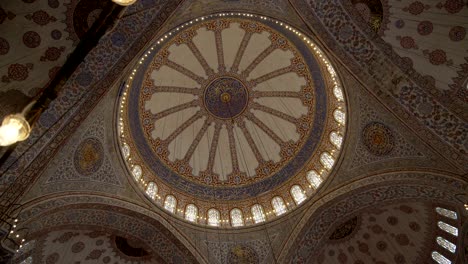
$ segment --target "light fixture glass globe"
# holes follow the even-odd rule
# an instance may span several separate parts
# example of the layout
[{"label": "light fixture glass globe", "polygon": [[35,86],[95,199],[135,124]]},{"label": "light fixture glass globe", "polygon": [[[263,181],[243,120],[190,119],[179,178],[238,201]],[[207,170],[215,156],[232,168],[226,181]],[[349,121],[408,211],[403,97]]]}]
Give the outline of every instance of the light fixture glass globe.
[{"label": "light fixture glass globe", "polygon": [[111,0],[115,3],[122,6],[128,6],[133,4],[138,0]]},{"label": "light fixture glass globe", "polygon": [[29,123],[26,120],[22,114],[12,114],[14,115],[9,115],[5,117],[0,128],[0,146],[8,146],[20,141],[26,140],[29,135],[31,130]]}]

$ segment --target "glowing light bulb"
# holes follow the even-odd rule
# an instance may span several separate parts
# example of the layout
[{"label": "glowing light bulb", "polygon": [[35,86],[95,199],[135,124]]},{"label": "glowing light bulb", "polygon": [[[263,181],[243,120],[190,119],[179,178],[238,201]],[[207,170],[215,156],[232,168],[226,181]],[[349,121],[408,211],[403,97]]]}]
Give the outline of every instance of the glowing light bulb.
[{"label": "glowing light bulb", "polygon": [[20,141],[26,140],[29,135],[31,130],[29,123],[27,122],[22,114],[12,114],[14,115],[9,115],[5,117],[0,128],[0,146],[8,146]]},{"label": "glowing light bulb", "polygon": [[138,0],[113,0],[111,1],[119,5],[124,6],[128,6],[133,4]]}]

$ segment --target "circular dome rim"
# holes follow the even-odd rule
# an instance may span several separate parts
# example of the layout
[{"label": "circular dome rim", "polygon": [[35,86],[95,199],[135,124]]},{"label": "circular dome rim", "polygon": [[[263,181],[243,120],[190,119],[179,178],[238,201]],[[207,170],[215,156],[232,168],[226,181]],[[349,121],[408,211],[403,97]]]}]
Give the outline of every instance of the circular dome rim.
[{"label": "circular dome rim", "polygon": [[[342,105],[338,107],[338,109],[343,109],[340,107],[344,108],[344,112],[346,115],[347,104],[346,95],[346,91],[342,88],[343,86],[339,76],[336,73],[331,65],[327,64],[327,66],[319,60],[318,54],[322,54],[325,55],[324,62],[327,57],[326,54],[321,51],[320,46],[315,43],[307,34],[303,34],[304,38],[304,43],[301,42],[306,48],[312,50],[312,48],[307,47],[308,46],[305,42],[306,38],[312,42],[318,49],[319,53],[314,54],[311,52],[313,63],[316,63],[319,71],[322,75],[321,74],[321,78],[326,78],[321,80],[323,84],[325,90],[323,94],[325,98],[325,103],[330,109],[330,111],[325,111],[324,120],[325,118],[324,124],[321,128],[322,131],[315,147],[314,151],[312,151],[312,156],[319,156],[320,153],[323,153],[324,149],[320,150],[322,146],[324,141],[328,141],[329,134],[334,131],[336,131],[342,135],[343,142],[346,135],[347,122],[345,121],[342,125],[338,125],[338,131],[334,128],[325,129],[325,126],[329,125],[330,122],[337,123],[333,118],[331,114],[330,114],[333,110],[333,108],[337,108],[337,105]],[[292,176],[288,177],[281,183],[272,189],[260,194],[260,198],[258,197],[254,197],[242,198],[238,200],[227,200],[221,201],[224,205],[219,207],[217,203],[212,201],[210,202],[214,205],[206,208],[217,208],[221,211],[226,211],[225,205],[230,204],[234,203],[237,205],[228,206],[228,209],[239,208],[243,209],[246,205],[239,205],[239,203],[244,204],[247,202],[251,207],[254,203],[251,199],[256,199],[258,204],[265,206],[265,201],[259,201],[265,199],[261,198],[268,195],[270,200],[276,195],[267,194],[272,191],[277,191],[280,189],[288,188],[294,183],[302,185],[304,187],[310,183],[304,183],[304,179],[302,179],[302,183],[298,182],[297,178],[300,177],[305,178],[304,172],[306,175],[308,170],[307,168],[313,157],[309,157],[299,171],[293,174]],[[333,92],[333,87],[330,86],[331,79],[324,77],[330,77],[327,73],[331,70],[326,70],[327,67],[331,67],[334,73],[333,82],[335,82],[335,85],[338,85],[341,90],[343,99],[341,102],[333,96],[334,90]],[[335,159],[335,164],[331,169],[327,170],[329,172],[325,174],[326,178],[324,178],[322,183],[316,190],[316,191],[324,185],[327,180],[328,182],[331,173],[335,168],[337,163],[340,158],[340,147],[338,147],[338,155],[333,155]],[[270,18],[264,17],[260,15],[252,14],[238,13],[239,18],[245,18],[240,15],[246,16],[248,18],[256,17],[258,19],[262,19],[276,21],[277,25],[279,22],[281,25],[285,24],[287,29],[289,24],[279,21],[275,20],[274,18]],[[272,219],[268,216],[266,221],[269,222],[272,220],[279,218],[293,211],[302,204],[296,204],[292,200],[292,205],[288,206],[286,213],[279,216],[277,216]],[[211,16],[212,19],[223,18],[223,16],[229,16],[229,13],[216,13],[211,15],[205,16],[206,17]],[[192,197],[195,198],[193,203],[197,204],[197,202],[211,203],[199,197]],[[187,223],[209,227],[208,223],[196,223],[186,220]],[[253,224],[247,224],[240,227],[235,227],[229,226],[229,228],[245,228],[250,226]],[[289,27],[289,30],[301,36],[301,33],[298,31]],[[153,200],[159,207],[165,207],[161,203],[161,201],[157,201]],[[306,190],[307,192],[306,196],[306,200],[310,200],[311,196],[308,190]],[[149,55],[149,47],[143,54],[140,58],[142,58],[140,65],[144,58],[143,57],[147,51]],[[145,183],[142,179],[143,185],[139,184],[145,192]],[[171,215],[175,216],[180,215],[177,210]],[[129,168],[129,173],[131,177],[131,166],[125,162]],[[327,99],[334,98],[334,103],[332,103]],[[175,191],[173,194],[177,196],[181,193]],[[167,187],[170,189],[174,188],[169,184]],[[122,91],[126,90],[125,86],[122,86]],[[339,146],[343,147],[343,143],[342,141]],[[230,13],[235,16],[236,18],[236,13]],[[249,218],[244,217],[246,222]],[[192,202],[185,202],[186,205]],[[122,155],[125,161],[127,159]],[[266,201],[266,203],[270,203],[271,201]],[[227,227],[222,224],[221,224],[222,227]],[[191,21],[195,22],[195,19],[191,20]],[[165,40],[161,37],[161,41]],[[284,195],[292,195],[284,193]],[[347,121],[347,114],[345,118]],[[287,189],[283,191],[288,192]],[[260,20],[254,20],[258,22]],[[188,25],[188,22],[184,24]],[[174,31],[168,31],[169,33]],[[294,48],[298,48],[295,45]],[[315,79],[311,80],[315,82]],[[325,130],[328,133],[324,133]],[[171,192],[167,193],[171,195]],[[243,211],[245,214],[245,208]],[[150,61],[149,59],[146,63]],[[312,133],[312,130],[309,132]],[[122,151],[122,148],[119,149]],[[183,194],[183,196],[187,194]],[[150,49],[153,50],[153,48]],[[135,65],[138,66],[138,64]]]},{"label": "circular dome rim", "polygon": [[[287,170],[293,166],[292,160],[288,162],[274,174],[252,183],[239,186],[219,186],[213,187],[208,184],[201,184],[190,180],[182,176],[177,172],[168,167],[163,161],[159,160],[146,158],[155,154],[141,129],[141,123],[136,121],[141,116],[140,112],[131,112],[129,127],[134,131],[131,131],[132,138],[138,144],[137,148],[146,164],[151,168],[150,171],[161,171],[158,169],[167,169],[166,173],[159,173],[157,177],[163,178],[166,182],[170,182],[171,186],[179,190],[187,185],[191,186],[188,192],[189,195],[200,197],[201,195],[205,199],[221,199],[226,201],[247,199],[255,197],[276,188],[287,181],[302,170],[316,151],[322,140],[322,136],[325,129],[323,125],[327,119],[327,109],[329,103],[327,99],[328,95],[326,83],[321,73],[318,78],[312,78],[312,86],[315,97],[314,100],[312,125],[306,138],[293,159],[302,158],[301,165],[296,167],[293,172]],[[301,55],[308,66],[309,72],[314,71],[322,72],[321,66],[314,56],[306,57],[306,55],[312,55],[311,51],[301,40],[295,33],[286,31],[278,31],[290,40],[295,37],[297,42],[294,42],[294,47]],[[143,79],[149,70],[149,66],[156,55],[157,51],[140,65],[144,70],[135,74],[134,80],[138,84],[130,86],[129,103],[136,107],[140,107],[139,97],[135,96],[139,94],[142,90]],[[168,43],[178,35],[174,34],[164,42]],[[271,26],[275,23],[271,22],[272,25],[266,24],[276,30],[285,30],[278,25],[278,29]],[[205,189],[210,188],[208,195]],[[302,50],[296,45],[301,45]],[[160,50],[165,46],[161,45]],[[139,129],[138,132],[132,129]],[[255,21],[263,23],[265,21]],[[178,183],[175,187],[173,183]],[[243,194],[244,196],[238,197]]]}]

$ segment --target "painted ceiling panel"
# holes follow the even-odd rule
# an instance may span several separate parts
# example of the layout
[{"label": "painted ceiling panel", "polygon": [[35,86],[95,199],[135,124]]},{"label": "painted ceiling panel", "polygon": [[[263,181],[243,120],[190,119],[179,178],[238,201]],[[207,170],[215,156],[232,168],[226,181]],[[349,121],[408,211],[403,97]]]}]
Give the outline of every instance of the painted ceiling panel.
[{"label": "painted ceiling panel", "polygon": [[[45,86],[56,73],[76,44],[71,36],[75,30],[73,22],[67,15],[76,7],[68,0],[58,1],[6,1],[1,4],[0,9],[0,85],[2,93],[12,89],[18,90],[27,95],[33,96]],[[96,17],[90,16],[86,23],[92,23]],[[88,24],[82,26],[88,27]]]},{"label": "painted ceiling panel", "polygon": [[[215,193],[226,186],[241,187],[260,180],[268,180],[269,176],[258,177],[263,168],[262,159],[278,163],[290,150],[277,142],[300,141],[304,133],[300,126],[312,123],[308,118],[311,97],[314,105],[323,93],[333,99],[333,92],[308,93],[306,88],[321,89],[317,83],[311,83],[298,71],[284,73],[267,80],[260,79],[273,70],[291,66],[294,52],[275,49],[256,64],[242,84],[252,85],[247,92],[254,96],[247,106],[252,108],[241,109],[245,130],[235,118],[226,118],[223,125],[217,127],[216,111],[223,107],[206,108],[204,93],[194,91],[210,85],[200,84],[200,78],[208,78],[210,69],[216,74],[223,69],[231,71],[246,31],[238,21],[221,30],[221,34],[203,27],[198,29],[191,48],[184,43],[167,49],[171,52],[167,58],[191,71],[186,71],[176,65],[162,65],[148,76],[151,95],[140,110],[154,115],[146,139],[142,135],[134,137],[147,142],[161,138],[168,154],[162,165],[171,168],[164,175],[173,172],[180,176],[173,187],[164,179],[158,182],[156,196],[152,200],[144,195],[146,184],[158,178],[152,178],[154,172],[142,164],[142,181],[135,182],[122,160],[130,164],[126,155],[119,156],[115,135],[121,135],[114,103],[123,96],[123,87],[133,82],[127,78],[126,82],[114,86],[113,94],[106,103],[106,110],[94,111],[92,118],[78,131],[79,124],[97,103],[103,92],[91,93],[65,117],[74,122],[65,122],[46,133],[39,145],[24,155],[14,154],[15,164],[0,182],[12,182],[18,176],[33,177],[41,175],[42,167],[36,164],[47,164],[48,156],[55,156],[41,180],[27,196],[32,200],[45,195],[61,195],[70,191],[79,192],[80,198],[89,202],[100,195],[111,195],[145,205],[171,223],[173,231],[184,229],[190,241],[196,234],[203,238],[204,242],[193,238],[193,242],[201,253],[206,247],[209,247],[203,254],[225,264],[229,260],[248,263],[274,263],[276,253],[285,248],[283,242],[294,233],[292,229],[300,222],[314,221],[321,217],[307,215],[301,220],[305,209],[322,204],[323,193],[336,188],[344,194],[344,198],[352,197],[346,184],[371,175],[369,178],[393,177],[406,182],[404,175],[390,174],[394,170],[429,170],[426,176],[411,181],[430,185],[425,180],[442,171],[451,175],[437,180],[442,184],[458,176],[459,167],[451,169],[452,163],[448,159],[457,159],[454,153],[433,143],[439,136],[446,140],[446,134],[432,134],[418,128],[432,127],[426,122],[419,126],[408,115],[439,116],[441,107],[423,95],[409,94],[408,97],[420,100],[391,102],[384,100],[389,97],[363,79],[377,95],[349,89],[350,84],[341,77],[350,73],[336,67],[347,102],[338,105],[348,108],[345,127],[327,123],[328,118],[317,122],[330,125],[330,130],[312,132],[322,139],[321,150],[327,148],[336,158],[334,172],[327,172],[318,161],[319,151],[302,155],[309,158],[309,163],[301,167],[297,180],[308,197],[313,197],[298,208],[291,196],[289,183],[277,189],[258,185],[246,191],[237,189],[223,198],[234,200],[223,204]],[[461,27],[467,29],[460,18],[466,14],[466,6],[460,7],[459,1],[425,1],[421,9],[417,1],[348,1],[372,28],[377,23],[381,25],[375,30],[413,68],[427,78],[429,86],[433,80],[438,92],[453,92],[450,82],[462,82],[466,38]],[[403,258],[397,252],[416,248],[428,241],[427,228],[418,229],[409,216],[416,216],[419,226],[427,223],[429,213],[433,213],[428,203],[409,201],[390,205],[388,203],[368,211],[353,206],[389,195],[427,195],[424,199],[436,200],[448,195],[439,195],[437,187],[428,192],[429,187],[394,188],[386,192],[384,181],[371,183],[383,187],[362,199],[350,200],[346,207],[338,207],[338,213],[344,208],[352,208],[354,214],[348,218],[325,216],[335,221],[310,261],[322,262],[364,261],[364,263],[377,263],[384,256],[397,262],[414,260],[420,252],[413,251]],[[71,106],[81,91],[99,89],[100,92],[112,89],[108,87],[113,79],[120,79],[131,61],[144,52],[149,55],[149,47],[131,48],[129,39],[136,39],[150,20],[154,24],[152,34],[146,34],[140,42],[143,43],[162,32],[155,29],[176,27],[181,24],[175,22],[221,8],[238,7],[238,11],[258,6],[260,14],[284,13],[284,19],[299,21],[295,26],[304,29],[300,18],[289,17],[293,9],[289,5],[297,1],[186,0],[168,24],[160,25],[172,13],[169,8],[156,21],[151,20],[165,1],[140,0],[128,9],[116,29],[104,37],[99,50],[92,52],[91,59],[79,70],[63,97],[41,119],[34,141]],[[4,20],[0,11],[0,33],[4,26],[18,18],[25,30],[33,30],[41,34],[41,45],[35,48],[20,47],[23,33],[19,28],[18,52],[27,53],[36,63],[29,69],[26,60],[17,60],[29,70],[26,80],[1,83],[9,91],[21,83],[19,90],[30,96],[38,89],[27,90],[25,82],[39,83],[50,77],[46,70],[65,57],[69,50],[68,45],[56,61],[40,59],[46,55],[36,51],[43,48],[43,44],[77,43],[79,32],[69,32],[63,26],[61,38],[49,27],[63,21],[51,21],[44,27],[1,4],[0,8],[6,11]],[[273,235],[264,241],[256,237],[261,233],[249,228],[240,232],[230,229],[228,209],[234,206],[242,207],[245,225],[253,225],[251,206],[253,203],[261,203],[267,220],[276,220],[275,211],[271,208],[271,195],[281,195],[287,210],[283,218],[268,224],[266,232]],[[240,74],[271,45],[270,35],[254,33],[238,63]],[[188,202],[198,205],[195,222],[203,226],[208,209],[215,205],[221,211],[222,229],[192,227],[193,222],[183,221]],[[29,1],[33,3],[19,2],[19,5],[42,8],[56,18],[62,17],[53,12],[79,9],[78,0],[55,7],[57,1]],[[456,129],[449,128],[453,123],[437,123],[438,129],[453,133],[457,146],[463,146],[463,123],[455,123]],[[177,213],[168,216],[162,209],[161,203],[168,194],[177,197]],[[323,177],[323,184],[315,189],[305,177],[308,171],[314,169]],[[217,187],[182,197],[180,189],[191,191],[193,182]],[[14,45],[7,45],[0,38],[0,62],[3,55],[10,60]],[[89,25],[99,12],[98,8],[90,10],[82,25]],[[374,69],[376,78],[385,72],[371,62],[359,70]],[[339,132],[343,145],[330,143],[330,131]],[[351,234],[334,244],[331,241],[353,226]],[[382,16],[376,16],[376,8],[369,7],[368,2],[382,4]],[[254,199],[237,199],[251,191],[255,195],[272,192]],[[321,111],[333,111],[327,107],[314,108],[314,117],[320,116]],[[129,50],[124,63],[112,68],[126,51]],[[197,106],[174,108],[197,99]],[[245,172],[245,178],[232,178],[231,175],[239,171]],[[349,37],[352,32],[341,30],[337,37]],[[127,146],[133,159],[135,152],[133,141]],[[401,110],[399,104],[412,106],[410,113]],[[42,74],[36,74],[36,65],[44,65]],[[405,205],[415,210],[410,214],[400,208]],[[222,36],[222,60],[217,37]],[[189,120],[198,111],[204,112],[202,116]],[[331,47],[328,54],[341,58]],[[62,218],[85,222],[87,218]],[[294,241],[293,247],[303,247],[304,244]],[[99,82],[112,69],[111,77]],[[442,113],[442,120],[455,120]],[[232,103],[233,97],[218,97]],[[76,134],[66,145],[67,135]],[[322,40],[328,36],[319,33],[316,37]],[[331,151],[343,150],[341,157]],[[368,55],[364,50],[360,50],[363,59]],[[190,166],[190,174],[181,170]],[[73,204],[73,197],[63,196]],[[230,18],[221,16],[219,20],[228,21]],[[66,203],[58,203],[50,207],[61,206]],[[95,7],[87,0],[80,1]],[[322,2],[329,6],[333,1]],[[307,10],[301,7],[298,14]],[[30,145],[20,146],[21,151]],[[9,77],[7,71],[0,75]],[[76,213],[71,215],[86,215],[86,213]],[[402,234],[407,234],[409,244]],[[295,216],[287,212],[295,210]],[[211,239],[207,233],[213,231]],[[314,9],[318,12],[327,8]],[[451,184],[458,187],[463,183]]]}]

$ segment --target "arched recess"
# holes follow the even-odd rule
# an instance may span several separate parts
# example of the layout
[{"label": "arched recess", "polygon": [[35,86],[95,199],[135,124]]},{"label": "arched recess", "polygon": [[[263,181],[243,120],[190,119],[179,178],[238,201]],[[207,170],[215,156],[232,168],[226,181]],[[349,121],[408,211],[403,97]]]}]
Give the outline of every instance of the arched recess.
[{"label": "arched recess", "polygon": [[[318,205],[312,203],[294,230],[279,257],[280,263],[342,263],[346,262],[357,263],[377,263],[381,257],[395,259],[396,263],[431,263],[431,252],[438,248],[436,237],[444,233],[436,226],[440,218],[434,209],[438,206],[461,212],[462,206],[455,198],[455,194],[462,192],[468,183],[446,176],[429,174],[425,173],[390,173],[382,175],[376,175],[360,180],[336,190],[323,197],[323,202]],[[453,263],[456,263],[458,250],[455,254],[448,254]],[[460,220],[450,222],[451,225],[461,228]],[[451,241],[459,246],[459,237],[453,237]],[[399,253],[411,250],[412,254],[406,255]]]},{"label": "arched recess", "polygon": [[[156,213],[134,204],[106,197],[98,196],[72,195],[42,201],[29,206],[18,216],[21,227],[29,228],[29,234],[26,241],[34,240],[38,249],[37,244],[59,234],[66,236],[76,233],[78,237],[87,237],[94,240],[93,236],[101,236],[109,238],[106,244],[111,246],[101,253],[96,252],[105,248],[96,248],[93,256],[103,261],[106,252],[113,250],[120,255],[121,259],[128,257],[135,259],[134,253],[143,258],[141,263],[206,263],[203,259],[189,242],[169,223]],[[50,256],[32,251],[33,258],[44,260]],[[73,245],[69,245],[68,250],[67,257],[73,256]],[[130,250],[129,254],[124,253]]]}]

